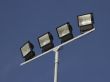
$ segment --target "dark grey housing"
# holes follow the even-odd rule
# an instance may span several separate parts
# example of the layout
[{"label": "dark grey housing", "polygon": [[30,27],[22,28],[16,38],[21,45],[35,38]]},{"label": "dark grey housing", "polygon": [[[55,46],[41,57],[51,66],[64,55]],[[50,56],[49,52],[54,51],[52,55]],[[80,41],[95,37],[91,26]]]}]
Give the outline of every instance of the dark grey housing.
[{"label": "dark grey housing", "polygon": [[94,24],[88,24],[90,25],[80,26],[80,33],[84,33],[94,28],[93,25]]},{"label": "dark grey housing", "polygon": [[[88,13],[86,14],[85,14],[77,16],[78,23],[78,25],[80,29],[80,33],[84,33],[94,28],[94,24],[93,26],[94,22],[93,13]],[[80,16],[87,15],[90,14],[91,16],[90,21],[91,19],[91,24],[81,25],[79,25],[80,20],[78,18]]]},{"label": "dark grey housing", "polygon": [[[53,37],[51,33],[49,32],[48,32],[44,34],[39,37],[38,38],[38,42],[40,46],[41,49],[42,47],[42,52],[43,52],[47,51],[53,48],[54,46],[53,41]],[[39,38],[45,35],[46,34],[50,35],[49,36],[50,42],[47,44],[43,46],[40,45],[40,43]]]},{"label": "dark grey housing", "polygon": [[[56,28],[59,39],[60,37],[61,43],[62,43],[67,41],[75,37],[73,36],[72,31],[72,27],[69,22],[66,23]],[[67,24],[69,31],[69,33],[62,37],[59,36],[58,32],[58,28],[59,28],[64,25]]]},{"label": "dark grey housing", "polygon": [[[24,45],[28,43],[29,44],[30,52],[26,53],[28,54],[22,57],[26,60],[24,61],[26,61],[33,58],[35,56],[35,52],[33,50],[34,47],[33,44],[29,41],[25,43],[20,49],[21,51],[21,49]],[[22,51],[21,52],[23,55]]]}]

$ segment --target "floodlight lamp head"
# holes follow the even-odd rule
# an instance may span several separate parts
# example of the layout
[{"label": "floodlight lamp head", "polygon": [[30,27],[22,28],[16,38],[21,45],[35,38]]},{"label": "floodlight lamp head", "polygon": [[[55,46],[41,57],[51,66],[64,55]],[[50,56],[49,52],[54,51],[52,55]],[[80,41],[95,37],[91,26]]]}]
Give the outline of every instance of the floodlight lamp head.
[{"label": "floodlight lamp head", "polygon": [[25,58],[25,62],[26,61],[34,57],[35,56],[35,52],[33,50],[34,46],[33,45],[30,41],[28,41],[20,48],[23,58]]},{"label": "floodlight lamp head", "polygon": [[92,29],[93,29],[93,24],[94,22],[93,17],[93,13],[87,13],[89,14],[85,14],[83,15],[77,16],[78,21],[78,25],[80,28],[80,32],[83,33]]},{"label": "floodlight lamp head", "polygon": [[72,33],[72,27],[68,21],[67,23],[66,23],[62,25],[57,28],[56,28],[58,36],[61,40],[61,43],[65,42],[73,38],[74,37]]},{"label": "floodlight lamp head", "polygon": [[50,49],[54,47],[53,41],[53,37],[51,33],[49,32],[46,33],[42,35],[43,36],[38,37],[38,41],[40,46],[41,49],[42,47],[42,52],[48,51]]}]

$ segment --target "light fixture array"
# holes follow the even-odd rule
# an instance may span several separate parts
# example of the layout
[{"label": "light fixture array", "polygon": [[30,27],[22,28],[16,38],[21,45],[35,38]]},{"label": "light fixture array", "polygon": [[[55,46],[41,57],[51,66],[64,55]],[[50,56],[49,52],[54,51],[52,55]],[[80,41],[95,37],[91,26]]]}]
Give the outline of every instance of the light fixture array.
[{"label": "light fixture array", "polygon": [[[80,33],[84,33],[94,28],[93,25],[94,21],[93,20],[93,14],[91,13],[86,14],[77,16],[79,29],[80,29]],[[57,33],[59,38],[61,41],[61,43],[63,43],[73,38],[74,38],[74,36],[72,32],[72,27],[69,22],[66,23],[56,28]],[[53,39],[53,37],[51,33],[49,32],[46,33],[36,39],[38,39],[38,44],[39,42],[40,47],[42,50],[42,52],[48,51],[49,50],[53,48],[54,48]],[[35,52],[33,50],[34,47],[32,43],[28,41],[20,48],[20,49],[22,53],[22,55],[25,60],[26,61],[31,59],[35,56]]]}]

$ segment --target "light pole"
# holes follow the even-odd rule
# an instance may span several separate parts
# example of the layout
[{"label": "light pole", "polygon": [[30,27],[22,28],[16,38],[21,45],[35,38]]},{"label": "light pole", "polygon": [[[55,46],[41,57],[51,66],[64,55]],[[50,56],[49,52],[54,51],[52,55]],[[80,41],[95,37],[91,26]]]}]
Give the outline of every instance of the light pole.
[{"label": "light pole", "polygon": [[78,21],[80,29],[81,34],[75,37],[73,36],[72,32],[72,28],[70,24],[68,23],[65,24],[57,28],[58,35],[61,40],[61,44],[55,47],[54,47],[52,34],[49,32],[46,33],[40,37],[38,39],[40,46],[42,49],[43,53],[42,53],[39,55],[35,56],[34,53],[29,53],[34,51],[32,51],[33,48],[32,43],[28,42],[27,44],[22,47],[21,48],[21,52],[23,53],[23,57],[27,56],[28,58],[29,59],[25,59],[27,60],[19,65],[22,66],[23,66],[23,65],[28,63],[43,56],[44,55],[45,55],[50,52],[53,51],[55,54],[54,65],[55,63],[54,68],[54,82],[58,82],[58,73],[59,57],[59,52],[60,48],[64,46],[69,43],[81,38],[86,35],[87,35],[95,30],[95,28],[93,28],[93,17],[92,19],[93,15],[91,14],[88,14],[84,15],[78,16]]},{"label": "light pole", "polygon": [[58,82],[58,71],[59,57],[59,49],[63,46],[71,42],[81,38],[86,35],[94,31],[95,29],[96,28],[93,29],[82,34],[68,41],[57,46],[53,48],[48,51],[45,52],[41,54],[36,56],[33,58],[22,63],[19,65],[23,66],[23,65],[28,63],[34,60],[39,58],[44,55],[45,55],[50,52],[53,51],[55,52],[55,58],[54,62],[55,60],[54,73],[54,82]]},{"label": "light pole", "polygon": [[55,59],[54,64],[55,62],[54,71],[54,82],[58,82],[58,71],[59,59],[59,47],[57,47],[53,50],[55,53]]}]

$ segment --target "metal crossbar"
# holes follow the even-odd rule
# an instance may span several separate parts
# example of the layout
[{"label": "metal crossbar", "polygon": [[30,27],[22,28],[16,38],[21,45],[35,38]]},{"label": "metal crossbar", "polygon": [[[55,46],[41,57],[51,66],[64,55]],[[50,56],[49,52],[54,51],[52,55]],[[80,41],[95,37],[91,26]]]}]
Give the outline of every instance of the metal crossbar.
[{"label": "metal crossbar", "polygon": [[33,58],[20,64],[20,66],[24,66],[23,65],[28,63],[42,56],[47,54],[48,53],[52,51],[55,51],[56,48],[60,48],[65,45],[80,38],[94,31],[96,29],[94,28],[84,33],[77,36],[70,40],[59,45],[41,54],[36,56]]}]

